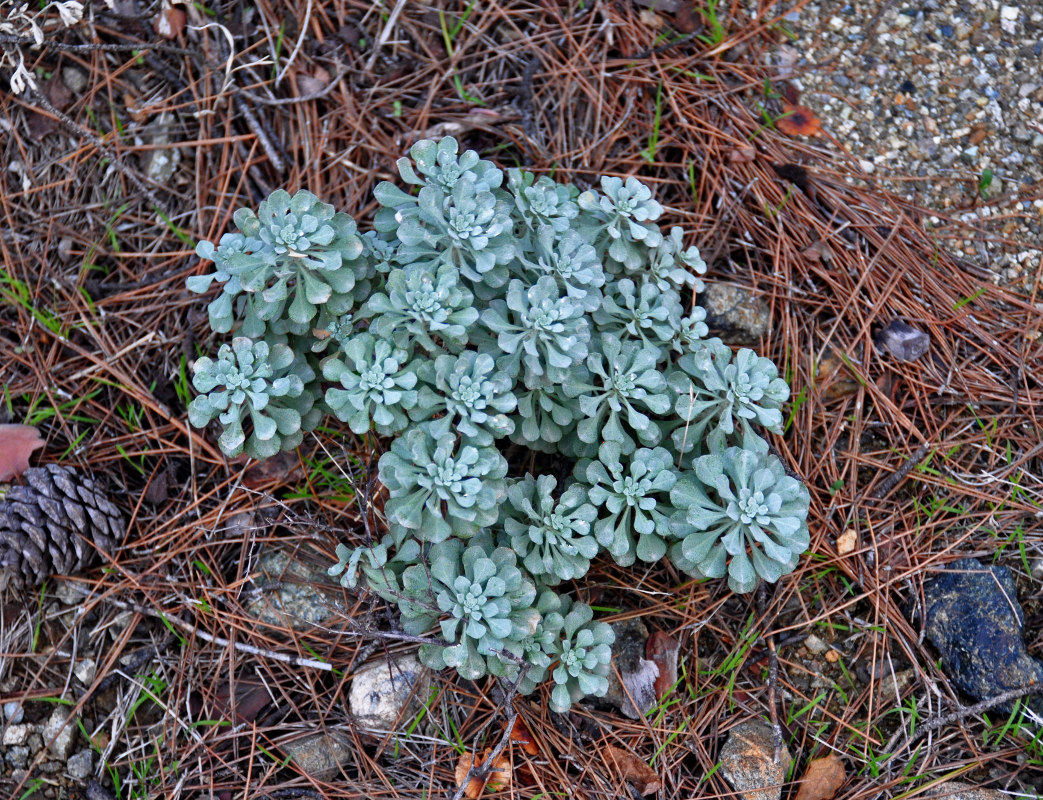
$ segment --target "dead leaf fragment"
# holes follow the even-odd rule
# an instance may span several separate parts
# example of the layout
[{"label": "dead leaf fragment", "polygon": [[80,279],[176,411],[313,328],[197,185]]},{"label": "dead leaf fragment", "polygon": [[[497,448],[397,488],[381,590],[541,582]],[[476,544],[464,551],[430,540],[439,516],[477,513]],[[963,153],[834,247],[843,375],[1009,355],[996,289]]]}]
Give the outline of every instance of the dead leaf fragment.
[{"label": "dead leaf fragment", "polygon": [[821,122],[810,108],[803,106],[784,103],[785,114],[776,121],[777,128],[783,133],[790,136],[817,136],[821,128]]},{"label": "dead leaf fragment", "polygon": [[12,424],[2,424],[0,428],[0,481],[6,481],[23,473],[29,466],[29,457],[36,450],[43,447],[45,443],[36,428],[30,425]]},{"label": "dead leaf fragment", "polygon": [[619,772],[623,779],[631,783],[638,793],[645,796],[658,792],[662,785],[661,779],[642,759],[628,751],[609,745],[602,747],[603,759],[605,763]]},{"label": "dead leaf fragment", "polygon": [[154,27],[156,34],[169,40],[176,39],[183,31],[187,22],[186,12],[182,9],[164,4],[154,22]]},{"label": "dead leaf fragment", "polygon": [[831,755],[812,760],[809,764],[801,780],[796,800],[831,800],[846,780],[846,771],[843,761],[837,755]]},{"label": "dead leaf fragment", "polygon": [[674,687],[677,681],[677,666],[680,644],[677,639],[664,632],[657,631],[652,633],[646,644],[646,658],[655,663],[658,669],[658,673],[653,686],[656,699],[659,700]]},{"label": "dead leaf fragment", "polygon": [[539,749],[534,737],[522,719],[519,716],[515,721],[510,737],[511,742],[519,745],[520,749],[527,754],[531,756],[535,756],[539,754]]},{"label": "dead leaf fragment", "polygon": [[802,255],[812,261],[819,261],[826,264],[830,263],[833,259],[834,254],[828,244],[822,240],[818,240],[810,245],[802,251]]},{"label": "dead leaf fragment", "polygon": [[845,555],[852,552],[856,548],[857,542],[857,535],[854,529],[847,529],[837,538],[836,545],[837,551],[839,555]]},{"label": "dead leaf fragment", "polygon": [[653,29],[658,30],[664,26],[664,22],[663,18],[650,9],[644,9],[639,14],[639,18],[642,24]]},{"label": "dead leaf fragment", "polygon": [[736,163],[745,163],[755,161],[757,153],[755,146],[746,144],[738,146],[730,150],[728,154],[729,161]]},{"label": "dead leaf fragment", "polygon": [[471,800],[477,800],[485,791],[496,792],[510,786],[511,776],[508,757],[504,754],[499,755],[492,763],[490,772],[484,779],[477,777],[467,778],[473,767],[476,771],[482,766],[490,751],[480,758],[476,758],[466,750],[460,757],[456,766],[455,773],[456,783],[458,787],[466,785],[463,796]]}]

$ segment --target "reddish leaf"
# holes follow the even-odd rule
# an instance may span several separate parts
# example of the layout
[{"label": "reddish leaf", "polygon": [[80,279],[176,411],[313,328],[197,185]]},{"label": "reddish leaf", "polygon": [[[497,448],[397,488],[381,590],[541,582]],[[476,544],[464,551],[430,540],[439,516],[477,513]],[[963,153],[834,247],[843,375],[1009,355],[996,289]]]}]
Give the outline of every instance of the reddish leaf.
[{"label": "reddish leaf", "polygon": [[639,757],[625,750],[609,745],[602,747],[602,753],[604,762],[612,767],[627,781],[632,784],[635,790],[644,797],[657,792],[662,786],[662,782],[658,775]]},{"label": "reddish leaf", "polygon": [[164,4],[154,22],[154,28],[157,35],[170,40],[175,39],[180,35],[186,26],[187,18],[185,11],[178,7],[168,6]]},{"label": "reddish leaf", "polygon": [[831,800],[846,780],[846,773],[843,761],[837,756],[832,754],[825,757],[812,760],[809,764],[800,782],[800,787],[795,800]]},{"label": "reddish leaf", "polygon": [[499,791],[510,786],[511,776],[509,760],[505,754],[498,756],[492,764],[492,768],[484,779],[477,777],[468,777],[472,769],[478,770],[488,756],[488,750],[485,756],[478,758],[474,757],[470,752],[465,751],[460,757],[456,766],[455,775],[457,786],[464,786],[465,782],[464,795],[469,800],[476,800],[486,791],[494,792]]},{"label": "reddish leaf", "polygon": [[777,120],[776,125],[782,133],[792,136],[817,136],[820,130],[821,123],[812,110],[804,106],[794,105],[788,103],[784,104],[786,115]]},{"label": "reddish leaf", "polygon": [[538,755],[539,750],[534,737],[522,719],[517,717],[511,732],[510,738],[511,742],[518,744],[524,753],[533,756]]},{"label": "reddish leaf", "polygon": [[0,481],[6,481],[21,474],[29,465],[29,458],[33,451],[40,448],[45,444],[36,428],[28,425],[10,424],[0,425]]},{"label": "reddish leaf", "polygon": [[658,674],[654,683],[654,692],[657,700],[661,699],[677,683],[677,666],[680,644],[677,639],[664,632],[655,631],[649,638],[646,644],[646,658],[655,663],[658,668]]}]

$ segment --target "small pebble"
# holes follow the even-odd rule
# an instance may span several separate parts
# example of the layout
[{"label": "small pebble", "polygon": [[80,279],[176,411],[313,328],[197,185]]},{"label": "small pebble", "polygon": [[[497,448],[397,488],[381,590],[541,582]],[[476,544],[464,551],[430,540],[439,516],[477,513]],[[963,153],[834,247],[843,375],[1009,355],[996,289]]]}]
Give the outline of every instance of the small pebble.
[{"label": "small pebble", "polygon": [[69,758],[66,766],[69,776],[77,780],[84,780],[91,774],[93,766],[93,754],[91,750],[85,749],[73,755]]},{"label": "small pebble", "polygon": [[16,701],[9,701],[3,705],[3,714],[9,724],[15,725],[21,722],[24,716],[24,708],[20,702]]},{"label": "small pebble", "polygon": [[804,641],[805,648],[811,653],[815,655],[821,655],[830,650],[830,645],[821,638],[814,634],[810,634]]}]

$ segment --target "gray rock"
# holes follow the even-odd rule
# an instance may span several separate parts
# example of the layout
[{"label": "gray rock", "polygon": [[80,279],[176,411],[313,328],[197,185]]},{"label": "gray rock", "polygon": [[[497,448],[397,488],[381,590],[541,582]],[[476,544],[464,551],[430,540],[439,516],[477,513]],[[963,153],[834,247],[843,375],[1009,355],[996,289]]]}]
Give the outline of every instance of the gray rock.
[{"label": "gray rock", "polygon": [[21,722],[24,716],[24,707],[19,701],[10,701],[3,704],[3,714],[9,724],[15,725]]},{"label": "gray rock", "polygon": [[[181,152],[179,148],[160,148],[151,151],[151,155],[147,159],[145,170],[147,177],[158,184],[168,184],[181,163]],[[144,134],[153,145],[170,145],[171,139],[168,129],[174,120],[169,113],[163,113],[152,123],[148,125]]]},{"label": "gray rock", "polygon": [[12,724],[7,726],[3,731],[2,739],[0,739],[0,743],[5,747],[10,746],[22,745],[26,742],[32,727],[28,724]]},{"label": "gray rock", "polygon": [[87,76],[79,69],[72,66],[67,66],[62,69],[62,79],[66,86],[77,96],[83,94],[87,87]]},{"label": "gray rock", "polygon": [[87,659],[80,661],[74,669],[74,674],[81,683],[85,685],[89,685],[93,681],[97,671],[97,665],[94,659]]},{"label": "gray rock", "polygon": [[92,773],[93,765],[93,752],[89,749],[85,749],[71,756],[68,760],[66,767],[69,776],[77,780],[84,780]]},{"label": "gray rock", "polygon": [[732,729],[720,755],[722,773],[743,800],[779,800],[786,774],[793,759],[784,745],[777,765],[774,760],[774,741],[771,726],[759,721],[743,723]]},{"label": "gray rock", "polygon": [[924,797],[943,797],[947,800],[1010,800],[1011,795],[996,790],[980,788],[966,783],[955,781],[949,781],[932,788]]},{"label": "gray rock", "polygon": [[363,666],[354,676],[349,693],[349,708],[360,726],[366,729],[378,731],[390,731],[402,729],[412,716],[428,698],[430,683],[430,672],[410,653],[389,661],[383,659]]},{"label": "gray rock", "polygon": [[328,734],[314,734],[295,741],[284,747],[291,758],[305,774],[318,780],[328,780],[336,776],[340,771],[340,766],[351,761],[353,754],[350,739],[340,734],[332,732]]},{"label": "gray rock", "polygon": [[654,683],[658,675],[658,666],[645,658],[646,646],[649,635],[648,627],[639,619],[630,619],[610,624],[616,637],[612,649],[613,656],[612,661],[614,667],[607,676],[609,684],[606,694],[599,702],[620,710],[623,715],[633,719],[640,719],[655,704]]},{"label": "gray rock", "polygon": [[727,343],[752,345],[757,343],[770,329],[770,308],[766,302],[744,287],[720,283],[708,283],[705,291],[700,296],[700,301],[706,311],[706,323],[712,332],[716,331]]},{"label": "gray rock", "polygon": [[[1017,601],[1017,592],[1009,570],[1005,567],[984,565],[975,559],[967,558],[954,562],[938,577],[924,585],[924,622],[926,636],[940,652],[942,670],[959,690],[978,700],[990,698],[1010,690],[1043,682],[1043,664],[1029,655],[1022,637],[1024,615]],[[1043,700],[1036,698],[1029,701],[1033,707],[1043,711]],[[1005,713],[1012,712],[1013,703],[998,706]]]},{"label": "gray rock", "polygon": [[68,710],[61,706],[57,706],[43,727],[42,735],[50,751],[57,759],[64,760],[68,758],[76,728],[74,721],[70,720]]},{"label": "gray rock", "polygon": [[321,569],[305,563],[299,555],[278,546],[268,546],[261,555],[251,579],[256,588],[256,598],[246,603],[246,611],[261,622],[278,627],[290,627],[296,630],[307,630],[316,625],[324,624],[333,616],[343,611],[341,600],[344,594],[338,584]]},{"label": "gray rock", "polygon": [[14,746],[10,747],[4,747],[3,754],[4,759],[10,767],[17,769],[27,767],[29,758],[30,751],[28,747],[22,746]]}]

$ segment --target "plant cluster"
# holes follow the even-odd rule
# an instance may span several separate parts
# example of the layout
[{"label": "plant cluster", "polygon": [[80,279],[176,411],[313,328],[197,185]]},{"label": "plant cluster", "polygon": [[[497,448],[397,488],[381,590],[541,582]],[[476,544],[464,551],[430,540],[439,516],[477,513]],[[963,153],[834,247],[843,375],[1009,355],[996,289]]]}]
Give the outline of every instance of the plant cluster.
[{"label": "plant cluster", "polygon": [[[770,360],[710,338],[694,299],[705,264],[677,227],[665,234],[655,222],[664,211],[638,179],[607,177],[587,192],[517,169],[503,170],[447,139],[418,142],[397,165],[410,193],[384,181],[376,189],[375,230],[360,234],[352,220],[306,192],[276,192],[254,212],[242,209],[233,217],[239,231],[198,245],[197,254],[214,262],[216,272],[188,281],[193,292],[221,286],[209,309],[212,329],[237,335],[216,357],[196,361],[190,419],[197,427],[219,419],[223,452],[262,458],[300,443],[301,435],[330,413],[357,433],[391,438],[379,462],[379,478],[386,490],[386,535],[377,543],[338,547],[336,573],[348,587],[366,586],[397,606],[406,632],[433,637],[419,652],[424,663],[475,679],[488,674],[516,680],[524,692],[549,679],[554,709],[606,691],[613,633],[589,608],[552,588],[583,576],[600,553],[624,566],[666,558],[694,577],[725,577],[738,593],[791,571],[808,545],[808,492],[773,456],[758,430],[780,431],[788,387]],[[528,471],[550,460],[573,465],[567,478]]]}]

